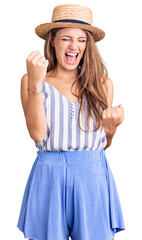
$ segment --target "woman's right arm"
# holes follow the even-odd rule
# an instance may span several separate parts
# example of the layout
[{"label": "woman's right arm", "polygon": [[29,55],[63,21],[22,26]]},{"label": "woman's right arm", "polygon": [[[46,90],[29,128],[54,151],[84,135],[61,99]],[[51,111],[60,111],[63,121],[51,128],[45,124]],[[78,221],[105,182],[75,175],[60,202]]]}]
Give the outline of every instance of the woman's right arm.
[{"label": "woman's right arm", "polygon": [[[27,90],[28,87],[31,91],[34,91],[39,92],[42,88],[42,82],[44,78],[45,77],[38,79],[40,80],[34,79],[33,74],[30,74],[30,71],[22,77],[21,82],[21,100],[24,113],[26,121],[26,124],[31,138],[36,141],[41,142],[46,136],[47,132],[47,128],[45,112],[44,105],[44,99],[43,92],[39,94],[35,95],[36,94],[30,94]],[[43,59],[39,53],[37,58],[37,53],[35,56],[35,52],[33,52],[30,56],[34,57],[35,58],[36,57],[36,63],[39,59],[40,57],[40,62],[42,61],[43,63]],[[35,70],[39,70],[39,66],[39,65],[35,64],[34,67],[38,68]],[[30,69],[30,65],[29,62],[27,62],[28,66]],[[46,68],[47,62],[44,66],[44,67],[46,71]],[[31,57],[30,60],[30,64],[31,62]],[[33,71],[32,67],[31,70]],[[43,73],[42,76],[44,76]]]}]

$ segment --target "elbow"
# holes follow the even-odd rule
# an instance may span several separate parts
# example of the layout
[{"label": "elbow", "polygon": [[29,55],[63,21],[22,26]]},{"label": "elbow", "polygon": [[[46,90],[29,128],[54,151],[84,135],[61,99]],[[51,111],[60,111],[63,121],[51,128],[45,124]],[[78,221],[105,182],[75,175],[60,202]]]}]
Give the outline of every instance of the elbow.
[{"label": "elbow", "polygon": [[34,135],[30,134],[30,137],[35,141],[39,143],[40,143],[46,138],[46,134],[44,137],[39,137],[38,135]]},{"label": "elbow", "polygon": [[105,151],[108,147],[112,146],[111,145],[110,141],[109,144],[107,141],[107,144],[104,149]]},{"label": "elbow", "polygon": [[29,134],[31,138],[35,141],[40,143],[41,142],[45,139],[46,139],[47,133],[47,128],[46,124],[44,125],[42,124],[43,127],[39,127],[39,123],[37,127],[37,123],[36,126],[32,123],[34,122],[28,121],[28,118],[26,118],[26,123]]},{"label": "elbow", "polygon": [[36,129],[32,127],[34,126],[30,127],[28,126],[30,125],[27,125],[28,131],[31,138],[35,141],[40,143],[41,142],[45,139],[46,139],[47,133],[47,128],[43,129]]}]

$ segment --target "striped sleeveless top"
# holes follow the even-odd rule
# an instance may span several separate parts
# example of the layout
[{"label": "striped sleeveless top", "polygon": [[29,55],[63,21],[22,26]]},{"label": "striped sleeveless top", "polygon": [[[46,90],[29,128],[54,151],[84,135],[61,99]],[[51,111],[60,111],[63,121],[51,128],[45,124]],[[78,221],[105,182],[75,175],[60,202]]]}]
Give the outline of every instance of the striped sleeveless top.
[{"label": "striped sleeveless top", "polygon": [[[43,81],[42,85],[44,100],[44,105],[46,117],[47,127],[47,134],[45,138],[42,142],[34,141],[35,145],[39,151],[70,151],[79,150],[77,151],[86,150],[100,150],[105,148],[107,141],[104,129],[100,127],[96,132],[89,131],[89,127],[87,128],[84,126],[88,126],[87,119],[88,114],[87,109],[87,102],[85,97],[85,104],[84,113],[80,112],[80,117],[79,119],[81,128],[87,132],[82,131],[79,127],[78,121],[79,105],[79,100],[74,103],[70,101],[59,91],[52,85],[47,82]],[[91,118],[90,122],[91,130],[95,128],[95,123]],[[84,125],[85,121],[87,125]]]}]

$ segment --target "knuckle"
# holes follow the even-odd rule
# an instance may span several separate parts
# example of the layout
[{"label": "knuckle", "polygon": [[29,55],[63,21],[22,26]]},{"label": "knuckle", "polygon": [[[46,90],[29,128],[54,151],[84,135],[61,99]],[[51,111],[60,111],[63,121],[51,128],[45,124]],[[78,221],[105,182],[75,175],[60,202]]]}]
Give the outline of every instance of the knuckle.
[{"label": "knuckle", "polygon": [[117,116],[115,112],[113,112],[112,115],[113,118],[116,118]]},{"label": "knuckle", "polygon": [[45,57],[41,56],[41,60],[45,60]]},{"label": "knuckle", "polygon": [[32,53],[39,54],[39,51],[37,50]]},{"label": "knuckle", "polygon": [[31,62],[35,67],[37,62],[34,60],[32,60]]},{"label": "knuckle", "polygon": [[40,67],[43,65],[41,64],[43,63],[39,62],[36,64]]}]

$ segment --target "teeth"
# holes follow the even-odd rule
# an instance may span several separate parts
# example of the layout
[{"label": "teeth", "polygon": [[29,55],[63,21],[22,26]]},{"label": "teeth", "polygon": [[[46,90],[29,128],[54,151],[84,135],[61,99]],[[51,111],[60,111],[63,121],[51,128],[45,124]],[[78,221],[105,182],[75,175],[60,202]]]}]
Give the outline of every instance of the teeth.
[{"label": "teeth", "polygon": [[78,54],[76,53],[77,54],[72,53],[66,53],[67,55],[76,56]]}]

